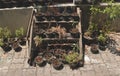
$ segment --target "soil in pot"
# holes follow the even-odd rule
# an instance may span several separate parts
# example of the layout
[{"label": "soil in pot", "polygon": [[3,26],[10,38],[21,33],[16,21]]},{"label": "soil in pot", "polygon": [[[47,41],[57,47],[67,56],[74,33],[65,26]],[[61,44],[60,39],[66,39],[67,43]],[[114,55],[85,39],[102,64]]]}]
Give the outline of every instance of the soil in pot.
[{"label": "soil in pot", "polygon": [[72,37],[75,38],[79,38],[80,36],[79,30],[77,28],[73,28],[70,32]]},{"label": "soil in pot", "polygon": [[19,44],[22,46],[25,46],[26,44],[26,39],[23,38],[19,40]]},{"label": "soil in pot", "polygon": [[98,54],[99,53],[98,46],[97,44],[91,44],[91,49],[90,49],[93,54]]},{"label": "soil in pot", "polygon": [[52,65],[53,65],[54,69],[59,70],[63,69],[63,65],[61,61],[55,58],[54,57],[51,61]]},{"label": "soil in pot", "polygon": [[34,60],[37,65],[41,67],[45,66],[46,65],[46,61],[44,60],[42,56],[36,56]]},{"label": "soil in pot", "polygon": [[8,52],[13,49],[12,48],[9,44],[3,44],[5,45],[1,46],[2,48],[5,52]]},{"label": "soil in pot", "polygon": [[106,44],[103,44],[99,42],[99,48],[101,51],[105,51],[107,47]]},{"label": "soil in pot", "polygon": [[49,64],[51,64],[51,59],[53,58],[53,54],[48,52],[47,51],[44,55],[44,57]]},{"label": "soil in pot", "polygon": [[22,49],[22,47],[20,47],[17,41],[15,41],[12,46],[15,51],[16,52],[20,52]]}]

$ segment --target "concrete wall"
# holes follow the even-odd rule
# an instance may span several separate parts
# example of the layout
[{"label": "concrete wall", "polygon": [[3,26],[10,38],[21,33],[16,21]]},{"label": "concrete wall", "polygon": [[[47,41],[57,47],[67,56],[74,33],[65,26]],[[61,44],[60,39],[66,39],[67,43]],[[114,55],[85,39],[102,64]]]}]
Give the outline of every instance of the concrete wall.
[{"label": "concrete wall", "polygon": [[20,8],[18,9],[0,9],[0,26],[5,27],[3,26],[7,26],[10,30],[11,28],[12,33],[13,33],[16,31],[14,30],[20,27],[24,27],[24,28],[26,32],[30,21],[31,15],[32,17],[33,8]]}]

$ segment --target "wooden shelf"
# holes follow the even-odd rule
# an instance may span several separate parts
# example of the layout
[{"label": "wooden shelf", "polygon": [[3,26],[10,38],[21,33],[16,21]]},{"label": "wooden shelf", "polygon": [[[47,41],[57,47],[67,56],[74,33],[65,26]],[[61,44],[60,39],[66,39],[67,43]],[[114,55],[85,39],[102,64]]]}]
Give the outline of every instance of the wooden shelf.
[{"label": "wooden shelf", "polygon": [[35,21],[36,24],[43,23],[56,23],[61,24],[65,23],[69,24],[73,23],[71,24],[75,23],[73,22],[78,23],[78,21]]},{"label": "wooden shelf", "polygon": [[71,40],[76,41],[74,40],[79,40],[79,38],[45,38],[42,40]]},{"label": "wooden shelf", "polygon": [[75,43],[65,43],[61,44],[48,44],[48,46],[73,46],[77,44]]}]

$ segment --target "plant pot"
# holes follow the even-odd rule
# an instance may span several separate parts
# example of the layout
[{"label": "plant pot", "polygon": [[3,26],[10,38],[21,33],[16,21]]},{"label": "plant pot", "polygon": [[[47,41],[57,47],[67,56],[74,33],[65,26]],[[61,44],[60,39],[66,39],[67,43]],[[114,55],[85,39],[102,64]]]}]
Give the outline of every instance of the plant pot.
[{"label": "plant pot", "polygon": [[97,44],[92,44],[91,47],[91,49],[90,49],[93,54],[98,54],[99,53],[98,46]]},{"label": "plant pot", "polygon": [[46,65],[46,61],[44,60],[42,56],[38,56],[36,57],[35,57],[34,61],[38,66],[42,67]]},{"label": "plant pot", "polygon": [[104,45],[99,45],[99,49],[102,51],[105,51],[106,50],[106,46]]},{"label": "plant pot", "polygon": [[17,41],[15,41],[12,46],[15,51],[16,52],[20,52],[22,49],[19,45]]},{"label": "plant pot", "polygon": [[5,45],[1,46],[2,48],[5,52],[8,52],[13,49],[12,48],[9,44],[3,44]]},{"label": "plant pot", "polygon": [[23,38],[19,40],[19,44],[22,46],[25,46],[26,44],[26,40],[27,39]]},{"label": "plant pot", "polygon": [[67,64],[69,63],[65,60],[65,56],[63,55],[61,55],[59,59],[61,61],[62,61],[63,64]]},{"label": "plant pot", "polygon": [[74,28],[70,30],[70,32],[73,38],[80,38],[80,33],[78,29],[79,28]]},{"label": "plant pot", "polygon": [[48,52],[47,51],[44,55],[44,57],[49,64],[51,64],[51,59],[53,58],[53,54]]},{"label": "plant pot", "polygon": [[75,38],[80,38],[80,33],[78,32],[74,33],[71,33],[72,37]]},{"label": "plant pot", "polygon": [[56,32],[52,32],[47,34],[48,38],[59,38],[59,34]]},{"label": "plant pot", "polygon": [[59,57],[60,55],[61,57],[61,52],[60,54],[61,50],[62,49],[56,49],[55,51],[54,49],[54,54],[58,59]]},{"label": "plant pot", "polygon": [[54,57],[51,61],[52,64],[54,69],[59,70],[63,69],[63,65],[61,61],[55,58]]},{"label": "plant pot", "polygon": [[91,45],[89,44],[97,43],[96,39],[88,36],[84,36],[83,39],[84,44]]},{"label": "plant pot", "polygon": [[69,65],[71,69],[75,69],[79,68],[80,63],[78,62],[73,62],[75,63],[70,63]]},{"label": "plant pot", "polygon": [[105,51],[107,47],[106,45],[108,44],[100,42],[99,43],[99,48],[101,51]]}]

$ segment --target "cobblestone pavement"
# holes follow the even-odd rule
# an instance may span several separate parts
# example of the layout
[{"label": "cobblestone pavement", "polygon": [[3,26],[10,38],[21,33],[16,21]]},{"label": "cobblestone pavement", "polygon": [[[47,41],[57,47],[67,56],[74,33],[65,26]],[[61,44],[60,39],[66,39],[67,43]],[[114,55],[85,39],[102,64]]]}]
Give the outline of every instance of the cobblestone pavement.
[{"label": "cobblestone pavement", "polygon": [[[75,70],[70,69],[66,64],[63,69],[59,71],[54,69],[51,65],[48,64],[44,67],[37,67],[39,66],[35,67],[29,66],[27,62],[28,58],[28,54],[27,47],[23,47],[23,50],[22,51],[17,53],[18,52],[14,52],[14,50],[10,51],[9,53],[5,54],[4,53],[1,48],[0,51],[0,76],[120,76],[120,56],[116,55],[117,54],[112,54],[108,49],[105,51],[100,51],[100,53],[98,54],[92,54],[90,51],[90,47],[86,46],[84,47],[86,47],[85,54],[85,62],[84,67],[80,67],[79,69]],[[120,34],[116,34],[114,35],[110,35],[114,38],[116,38],[118,44],[119,43],[120,43]],[[118,46],[120,45],[116,45]]]}]

